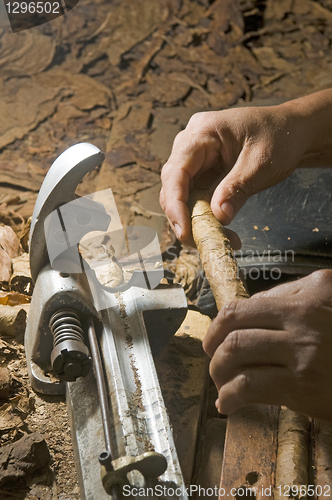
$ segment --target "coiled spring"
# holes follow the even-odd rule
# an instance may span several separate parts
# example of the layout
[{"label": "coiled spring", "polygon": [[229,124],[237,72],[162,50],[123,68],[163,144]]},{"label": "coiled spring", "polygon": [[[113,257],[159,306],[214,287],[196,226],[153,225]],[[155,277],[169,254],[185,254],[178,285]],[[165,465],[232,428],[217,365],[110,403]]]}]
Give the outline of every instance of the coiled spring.
[{"label": "coiled spring", "polygon": [[75,341],[80,342],[84,344],[84,333],[81,322],[78,315],[74,310],[70,309],[63,309],[53,314],[50,320],[49,325],[54,339],[53,343],[54,347],[63,342],[68,341]]}]

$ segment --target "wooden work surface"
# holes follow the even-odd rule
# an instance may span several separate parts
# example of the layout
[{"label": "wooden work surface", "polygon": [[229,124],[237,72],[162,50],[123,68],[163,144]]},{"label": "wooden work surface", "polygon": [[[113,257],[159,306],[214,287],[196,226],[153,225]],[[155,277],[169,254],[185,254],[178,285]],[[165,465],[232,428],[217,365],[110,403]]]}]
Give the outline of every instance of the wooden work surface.
[{"label": "wooden work surface", "polygon": [[[226,434],[220,489],[223,495],[218,496],[220,500],[226,497],[240,499],[250,498],[259,500],[265,498],[270,498],[273,492],[277,446],[277,439],[279,407],[260,405],[253,405],[238,411],[229,417]],[[250,488],[254,491],[255,495],[246,494],[241,490],[237,492],[233,489]]]}]

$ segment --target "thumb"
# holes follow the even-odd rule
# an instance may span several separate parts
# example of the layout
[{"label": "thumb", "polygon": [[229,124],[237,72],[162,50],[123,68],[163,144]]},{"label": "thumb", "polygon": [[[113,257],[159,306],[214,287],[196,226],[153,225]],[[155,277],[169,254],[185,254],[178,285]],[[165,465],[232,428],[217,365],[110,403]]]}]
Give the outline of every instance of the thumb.
[{"label": "thumb", "polygon": [[211,209],[215,216],[222,224],[227,225],[231,222],[240,209],[251,195],[255,192],[253,187],[255,183],[254,179],[256,172],[248,166],[248,164],[243,161],[238,160],[232,169],[216,188],[211,200]]}]

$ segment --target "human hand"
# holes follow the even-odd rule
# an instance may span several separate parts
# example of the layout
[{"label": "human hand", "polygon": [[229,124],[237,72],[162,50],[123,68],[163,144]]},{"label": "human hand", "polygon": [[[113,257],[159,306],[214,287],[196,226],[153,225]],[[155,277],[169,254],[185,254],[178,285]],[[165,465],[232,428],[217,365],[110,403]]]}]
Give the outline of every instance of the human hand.
[{"label": "human hand", "polygon": [[297,412],[332,422],[332,270],[320,270],[302,279],[276,287],[269,291],[259,293],[248,299],[230,302],[222,308],[210,327],[203,344],[204,349],[211,358],[210,367],[210,374],[216,385],[219,394],[216,405],[221,413],[228,414],[248,404],[259,403],[277,405],[284,405]]},{"label": "human hand", "polygon": [[187,205],[189,193],[195,186],[199,187],[213,178],[217,179],[215,183],[211,183],[212,192],[211,207],[216,218],[225,225],[229,224],[241,207],[250,196],[283,180],[291,174],[296,167],[318,165],[323,159],[324,151],[330,153],[332,148],[331,127],[332,90],[328,90],[276,106],[262,107],[246,107],[214,112],[196,113],[190,120],[186,128],[176,136],[170,157],[162,170],[162,188],[160,196],[160,202],[178,238],[185,243],[192,244],[190,221]]}]

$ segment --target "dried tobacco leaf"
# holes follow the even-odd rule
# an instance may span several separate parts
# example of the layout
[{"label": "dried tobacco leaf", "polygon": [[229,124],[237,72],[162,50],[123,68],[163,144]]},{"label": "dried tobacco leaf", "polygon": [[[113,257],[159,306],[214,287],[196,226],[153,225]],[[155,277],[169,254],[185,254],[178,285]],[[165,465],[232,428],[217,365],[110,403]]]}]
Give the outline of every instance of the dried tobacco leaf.
[{"label": "dried tobacco leaf", "polygon": [[0,367],[0,399],[9,399],[10,395],[11,385],[11,376],[10,372],[7,367]]},{"label": "dried tobacco leaf", "polygon": [[[105,152],[112,152],[114,149],[124,145],[129,133],[133,134],[147,128],[151,117],[152,107],[152,102],[133,102],[127,102],[122,106],[118,110],[114,116],[113,124]],[[128,149],[128,142],[126,146]]]},{"label": "dried tobacco leaf", "polygon": [[127,196],[157,184],[160,180],[160,175],[154,172],[145,169],[136,164],[128,165],[118,169],[112,168],[106,160],[102,166],[98,177],[96,189],[98,191],[110,187],[114,193],[123,196]]},{"label": "dried tobacco leaf", "polygon": [[[44,175],[35,173],[29,168],[29,164],[24,159],[7,153],[7,154],[0,155],[0,184],[7,184],[11,186],[16,186],[22,189],[38,192],[44,179]],[[9,159],[11,155],[12,159]]]},{"label": "dried tobacco leaf", "polygon": [[59,91],[66,89],[70,91],[72,95],[69,102],[73,106],[81,110],[90,110],[97,106],[109,107],[112,97],[112,93],[108,87],[97,80],[83,74],[74,75],[67,71],[58,68],[54,68],[50,70],[34,77],[34,80],[44,87]]},{"label": "dried tobacco leaf", "polygon": [[48,88],[30,78],[13,78],[9,81],[5,82],[0,82],[0,89],[2,97],[0,101],[0,150],[17,139],[21,139],[31,130],[37,127],[38,124],[53,114],[58,103],[65,94],[61,89]]},{"label": "dried tobacco leaf", "polygon": [[189,26],[194,26],[198,25],[200,21],[206,17],[206,13],[207,11],[206,6],[202,5],[197,2],[193,2],[189,0],[183,0],[181,10],[179,14],[179,18],[185,22]]},{"label": "dried tobacco leaf", "polygon": [[[26,324],[27,314],[27,310],[20,305],[16,305],[12,306],[8,305],[0,305],[0,332],[1,336],[16,337],[23,334],[25,330]],[[6,345],[0,345],[0,354],[3,354],[5,349],[6,349]]]},{"label": "dried tobacco leaf", "polygon": [[149,84],[149,93],[154,100],[169,106],[174,106],[179,104],[187,95],[191,89],[191,85],[186,80],[185,75],[176,75],[169,73],[166,79],[164,74],[159,75],[151,73],[146,76],[147,81]]},{"label": "dried tobacco leaf", "polygon": [[284,19],[287,14],[292,13],[299,16],[310,15],[314,20],[320,19],[332,23],[332,12],[320,4],[319,2],[310,0],[268,0],[264,14],[265,21],[275,21],[276,19],[280,20]]},{"label": "dried tobacco leaf", "polygon": [[20,416],[12,414],[13,410],[11,403],[4,403],[0,408],[0,432],[2,432],[21,427],[23,424],[23,422]]},{"label": "dried tobacco leaf", "polygon": [[49,66],[53,59],[56,47],[56,40],[49,36],[43,34],[36,30],[29,30],[15,34],[7,32],[1,37],[0,54],[0,65],[1,77],[6,78],[17,76],[30,76],[43,71]]},{"label": "dried tobacco leaf", "polygon": [[282,71],[287,72],[294,71],[295,66],[278,55],[275,50],[271,47],[258,47],[256,48],[252,48],[252,51],[264,69],[277,69],[278,71]]},{"label": "dried tobacco leaf", "polygon": [[8,284],[11,274],[11,260],[9,256],[6,251],[1,248],[0,249],[0,287],[5,285],[3,284]]},{"label": "dried tobacco leaf", "polygon": [[25,253],[19,256],[12,259],[12,266],[13,272],[10,281],[10,290],[18,292],[22,294],[28,295],[32,295],[33,286],[32,281],[29,262],[29,253]]},{"label": "dried tobacco leaf", "polygon": [[132,47],[146,38],[156,29],[163,20],[162,3],[158,0],[138,0],[133,3],[132,0],[124,0],[113,14],[108,25],[108,31],[112,33],[109,39],[109,44],[107,54],[110,62],[114,65],[118,64],[122,55],[130,50]]},{"label": "dried tobacco leaf", "polygon": [[127,52],[134,46],[149,36],[160,25],[164,18],[164,14],[162,4],[159,0],[135,0],[135,3],[130,0],[123,0],[117,9],[109,16],[107,24],[104,28],[105,35],[98,44],[95,44],[93,48],[89,48],[89,52],[86,51],[84,59],[86,65],[106,54],[111,64],[116,65],[120,62],[121,56]]},{"label": "dried tobacco leaf", "polygon": [[243,34],[244,26],[244,22],[243,17],[238,0],[216,0],[211,6],[208,11],[206,15],[213,19],[209,28],[211,31],[215,30],[218,32],[226,32],[233,28],[237,27],[237,33],[239,36]]},{"label": "dried tobacco leaf", "polygon": [[27,304],[31,302],[31,297],[21,293],[13,291],[14,292],[8,292],[0,291],[0,304],[3,305],[14,306],[18,305]]},{"label": "dried tobacco leaf", "polygon": [[0,248],[6,252],[11,259],[18,257],[22,252],[22,248],[19,240],[17,236],[13,230],[10,226],[0,225]]}]

